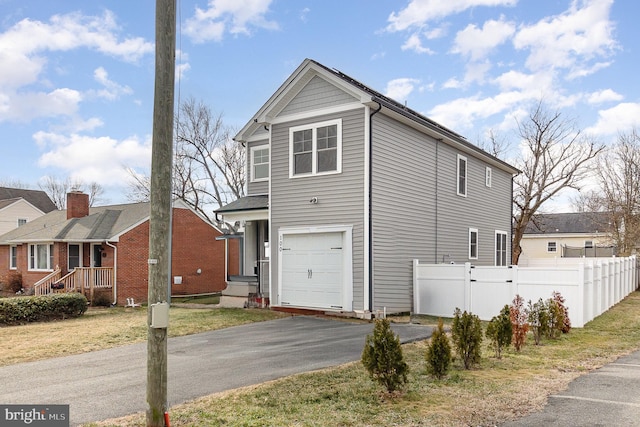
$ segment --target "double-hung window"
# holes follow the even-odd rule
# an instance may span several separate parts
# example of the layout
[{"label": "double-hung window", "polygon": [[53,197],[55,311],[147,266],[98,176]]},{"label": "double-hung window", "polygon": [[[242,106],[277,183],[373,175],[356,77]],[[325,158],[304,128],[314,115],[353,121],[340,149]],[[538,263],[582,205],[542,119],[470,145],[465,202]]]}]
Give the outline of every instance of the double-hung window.
[{"label": "double-hung window", "polygon": [[17,257],[18,249],[16,245],[11,245],[10,248],[10,269],[17,269]]},{"label": "double-hung window", "polygon": [[465,196],[466,198],[467,192],[467,179],[468,175],[467,166],[467,158],[458,154],[457,159],[457,194],[461,196]]},{"label": "double-hung window", "polygon": [[262,145],[262,146],[251,147],[251,176],[250,178],[252,182],[259,181],[269,180],[269,145]]},{"label": "double-hung window", "polygon": [[335,173],[341,173],[342,124],[341,120],[330,121],[294,127],[290,128],[290,177],[304,176]]},{"label": "double-hung window", "polygon": [[547,242],[547,252],[552,253],[558,252],[557,251],[557,243],[554,241],[551,241]]},{"label": "double-hung window", "polygon": [[53,270],[53,244],[29,244],[29,270]]},{"label": "double-hung window", "polygon": [[469,232],[469,259],[477,259],[478,257],[478,230],[470,227]]},{"label": "double-hung window", "polygon": [[28,220],[25,218],[18,218],[17,223],[18,227],[19,227],[26,224]]},{"label": "double-hung window", "polygon": [[490,188],[492,185],[492,171],[491,167],[486,167],[485,172],[485,186]]},{"label": "double-hung window", "polygon": [[495,266],[507,266],[507,233],[500,231],[496,231],[495,252]]}]

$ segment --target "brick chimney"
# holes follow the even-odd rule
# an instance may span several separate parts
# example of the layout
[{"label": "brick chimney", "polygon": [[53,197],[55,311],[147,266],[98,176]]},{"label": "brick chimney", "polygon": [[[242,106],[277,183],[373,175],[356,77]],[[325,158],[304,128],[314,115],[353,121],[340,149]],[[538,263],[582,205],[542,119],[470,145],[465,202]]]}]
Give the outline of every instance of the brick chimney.
[{"label": "brick chimney", "polygon": [[67,194],[67,219],[76,218],[81,218],[89,215],[89,195],[80,191],[72,191]]}]

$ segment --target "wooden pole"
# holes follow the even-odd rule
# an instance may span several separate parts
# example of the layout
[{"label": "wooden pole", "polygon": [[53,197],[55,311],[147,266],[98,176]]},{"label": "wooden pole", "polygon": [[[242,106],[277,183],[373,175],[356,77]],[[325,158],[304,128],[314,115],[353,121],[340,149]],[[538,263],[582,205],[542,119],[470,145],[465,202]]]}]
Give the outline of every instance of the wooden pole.
[{"label": "wooden pole", "polygon": [[147,427],[164,427],[164,415],[167,409],[167,327],[151,327],[153,304],[168,301],[167,293],[169,259],[172,170],[175,63],[176,31],[176,0],[156,0],[156,48],[152,154],[150,200],[149,248],[148,271],[148,332],[147,355],[147,398],[148,408],[146,414]]}]

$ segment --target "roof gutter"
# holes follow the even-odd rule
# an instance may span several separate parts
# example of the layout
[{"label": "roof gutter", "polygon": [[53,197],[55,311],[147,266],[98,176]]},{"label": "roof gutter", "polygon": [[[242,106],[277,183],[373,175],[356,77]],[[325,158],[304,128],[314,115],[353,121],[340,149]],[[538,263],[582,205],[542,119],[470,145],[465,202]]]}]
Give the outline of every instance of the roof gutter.
[{"label": "roof gutter", "polygon": [[382,108],[382,104],[373,98],[371,99],[378,104],[378,108],[369,114],[369,152],[368,161],[369,165],[368,178],[368,247],[368,261],[369,265],[368,274],[368,291],[369,295],[368,302],[368,309],[371,314],[373,310],[373,249],[372,200],[372,190],[373,186],[372,182],[373,174],[373,167],[372,163],[373,157],[373,116],[379,112]]}]

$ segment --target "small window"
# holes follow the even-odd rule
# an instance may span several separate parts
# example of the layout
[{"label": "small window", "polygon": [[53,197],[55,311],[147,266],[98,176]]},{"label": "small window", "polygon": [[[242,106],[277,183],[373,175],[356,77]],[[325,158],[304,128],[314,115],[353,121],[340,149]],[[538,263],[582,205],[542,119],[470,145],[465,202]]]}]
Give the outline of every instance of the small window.
[{"label": "small window", "polygon": [[13,245],[11,246],[10,247],[10,269],[17,269],[17,252],[18,254],[17,246]]},{"label": "small window", "polygon": [[586,249],[587,248],[590,249],[594,247],[593,241],[591,240],[587,240],[584,245]]},{"label": "small window", "polygon": [[504,266],[508,265],[507,262],[507,233],[499,231],[496,231],[495,254],[496,252],[495,263],[496,266]]},{"label": "small window", "polygon": [[315,175],[341,172],[342,120],[334,120],[310,125],[300,126],[290,128],[290,177]]},{"label": "small window", "polygon": [[490,188],[492,185],[492,170],[490,167],[486,167],[485,172],[485,185]]},{"label": "small window", "polygon": [[557,252],[557,245],[555,241],[549,241],[547,245],[547,252],[553,253]]},{"label": "small window", "polygon": [[467,196],[467,158],[458,154],[457,159],[457,194],[461,196]]},{"label": "small window", "polygon": [[261,181],[269,179],[269,146],[260,146],[251,148],[251,181]]},{"label": "small window", "polygon": [[469,231],[469,259],[477,259],[478,257],[478,231],[479,230],[470,228]]},{"label": "small window", "polygon": [[29,270],[52,270],[53,260],[53,244],[30,244],[29,247]]},{"label": "small window", "polygon": [[26,224],[28,220],[25,218],[19,218],[17,222],[18,227],[19,227]]}]

